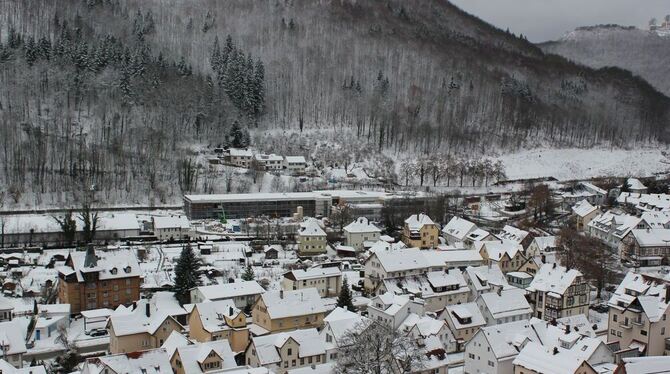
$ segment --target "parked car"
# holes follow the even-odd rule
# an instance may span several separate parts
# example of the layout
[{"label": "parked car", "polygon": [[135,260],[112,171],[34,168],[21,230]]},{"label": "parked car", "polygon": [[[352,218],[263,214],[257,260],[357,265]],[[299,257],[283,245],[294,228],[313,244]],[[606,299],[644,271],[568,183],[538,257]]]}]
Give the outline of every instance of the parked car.
[{"label": "parked car", "polygon": [[93,329],[87,334],[92,337],[97,337],[106,336],[108,333],[109,332],[105,329]]}]

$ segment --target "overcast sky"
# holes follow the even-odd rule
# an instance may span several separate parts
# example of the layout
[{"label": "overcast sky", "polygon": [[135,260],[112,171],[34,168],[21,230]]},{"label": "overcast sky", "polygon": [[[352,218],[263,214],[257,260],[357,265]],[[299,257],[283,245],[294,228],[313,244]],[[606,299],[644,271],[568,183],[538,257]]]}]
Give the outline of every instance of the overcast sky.
[{"label": "overcast sky", "polygon": [[667,14],[670,14],[670,0],[449,0],[453,3],[470,13],[504,30],[508,28],[516,34],[524,34],[531,42],[542,42],[559,38],[566,32],[581,26],[612,23],[645,27],[653,16],[660,20]]}]

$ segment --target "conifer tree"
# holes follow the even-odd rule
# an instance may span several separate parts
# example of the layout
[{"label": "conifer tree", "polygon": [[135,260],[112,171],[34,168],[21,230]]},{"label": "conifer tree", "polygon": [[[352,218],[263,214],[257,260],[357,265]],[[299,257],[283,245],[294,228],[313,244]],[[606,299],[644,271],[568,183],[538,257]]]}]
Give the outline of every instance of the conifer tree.
[{"label": "conifer tree", "polygon": [[337,300],[337,306],[348,310],[354,312],[356,311],[354,306],[352,297],[348,282],[346,276],[343,281],[341,290]]},{"label": "conifer tree", "polygon": [[198,273],[200,266],[200,261],[196,256],[190,244],[183,247],[179,258],[175,267],[175,279],[173,289],[176,298],[182,305],[190,302],[190,290],[198,285]]},{"label": "conifer tree", "polygon": [[252,265],[247,265],[246,269],[241,278],[245,281],[251,281],[255,279],[255,275],[251,266]]}]

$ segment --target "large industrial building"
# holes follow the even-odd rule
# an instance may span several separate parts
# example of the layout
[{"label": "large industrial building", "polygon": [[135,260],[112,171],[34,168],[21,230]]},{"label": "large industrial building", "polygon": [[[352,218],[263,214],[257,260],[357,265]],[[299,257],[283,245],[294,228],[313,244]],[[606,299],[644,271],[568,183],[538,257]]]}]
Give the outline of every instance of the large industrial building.
[{"label": "large industrial building", "polygon": [[[328,190],[324,191],[285,193],[233,194],[191,195],[184,195],[184,209],[189,219],[211,219],[218,218],[223,214],[228,218],[234,219],[263,216],[274,217],[289,217],[296,212],[298,207],[302,207],[303,214],[308,217],[329,216],[332,205],[348,204],[356,215],[362,215],[372,219],[380,215],[384,199],[388,197],[388,193],[373,191],[361,191]],[[358,212],[357,207],[364,211]]]}]

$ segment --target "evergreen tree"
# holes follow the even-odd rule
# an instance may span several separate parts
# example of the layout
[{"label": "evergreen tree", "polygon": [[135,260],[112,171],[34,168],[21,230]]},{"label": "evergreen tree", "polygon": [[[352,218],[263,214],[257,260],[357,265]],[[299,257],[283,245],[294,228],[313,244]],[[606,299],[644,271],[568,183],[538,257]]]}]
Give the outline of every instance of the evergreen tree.
[{"label": "evergreen tree", "polygon": [[264,87],[265,73],[264,66],[261,60],[257,59],[254,71],[254,88],[255,102],[254,113],[258,115],[262,110],[264,106],[264,100],[265,92]]},{"label": "evergreen tree", "polygon": [[237,119],[233,124],[231,128],[230,137],[230,145],[235,148],[243,148],[248,145],[245,141],[244,134]]},{"label": "evergreen tree", "polygon": [[8,31],[8,36],[7,43],[8,47],[13,49],[18,48],[18,47],[21,43],[21,39],[20,35],[16,33],[16,31],[14,27],[10,27]]},{"label": "evergreen tree", "polygon": [[37,50],[35,42],[33,37],[31,35],[27,40],[24,47],[25,58],[28,65],[32,66],[32,65],[37,59]]},{"label": "evergreen tree", "polygon": [[246,269],[241,278],[245,281],[251,281],[255,279],[255,275],[251,266],[252,265],[247,265]]},{"label": "evergreen tree", "polygon": [[182,305],[190,302],[190,290],[198,285],[198,273],[200,265],[200,262],[189,243],[182,250],[179,258],[175,267],[175,278],[173,290],[177,299]]},{"label": "evergreen tree", "polygon": [[219,44],[218,35],[215,39],[210,58],[210,64],[213,71],[218,73],[220,71],[221,67],[221,52]]},{"label": "evergreen tree", "polygon": [[51,56],[51,50],[52,48],[51,43],[49,39],[45,37],[42,37],[39,42],[38,47],[38,51],[39,57],[43,58],[45,60],[50,60]]},{"label": "evergreen tree", "polygon": [[349,287],[348,282],[346,277],[344,277],[341,290],[337,300],[337,306],[348,310],[354,312],[356,311],[353,305],[353,301],[351,292]]}]

